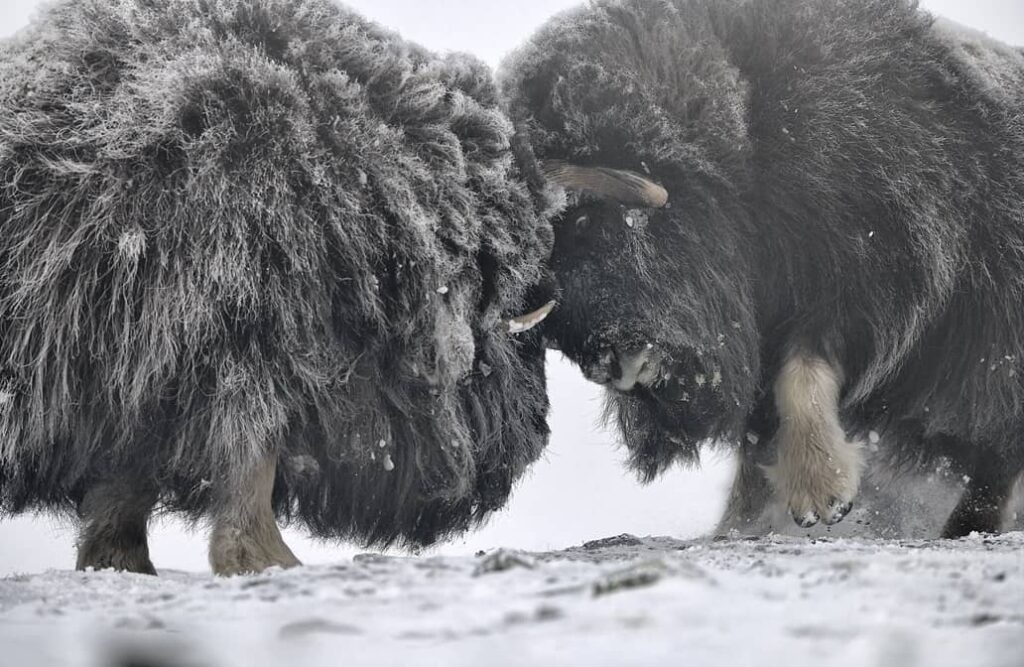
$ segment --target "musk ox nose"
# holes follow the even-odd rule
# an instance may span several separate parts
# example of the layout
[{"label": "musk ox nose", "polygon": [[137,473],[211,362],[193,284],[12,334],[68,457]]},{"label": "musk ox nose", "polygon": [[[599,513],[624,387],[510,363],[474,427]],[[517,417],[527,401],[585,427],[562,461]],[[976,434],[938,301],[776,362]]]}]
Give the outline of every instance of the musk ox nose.
[{"label": "musk ox nose", "polygon": [[584,368],[584,374],[590,380],[596,383],[612,387],[620,391],[627,392],[639,386],[649,386],[654,383],[658,376],[660,356],[651,344],[640,348],[607,348],[600,353],[595,361]]}]

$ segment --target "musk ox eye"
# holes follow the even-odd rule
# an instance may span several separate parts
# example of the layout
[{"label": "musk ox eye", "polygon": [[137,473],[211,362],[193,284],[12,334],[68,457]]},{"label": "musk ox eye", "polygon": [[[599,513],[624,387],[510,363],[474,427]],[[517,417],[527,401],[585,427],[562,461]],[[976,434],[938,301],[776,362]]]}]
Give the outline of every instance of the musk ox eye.
[{"label": "musk ox eye", "polygon": [[649,210],[640,208],[623,208],[622,213],[622,219],[624,223],[629,229],[642,230],[648,226],[649,218]]}]

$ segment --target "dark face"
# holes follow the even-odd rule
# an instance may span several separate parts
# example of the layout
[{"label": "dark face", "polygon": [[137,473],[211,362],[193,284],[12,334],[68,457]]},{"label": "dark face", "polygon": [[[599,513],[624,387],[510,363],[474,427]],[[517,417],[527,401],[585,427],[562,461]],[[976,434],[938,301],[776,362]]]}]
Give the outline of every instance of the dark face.
[{"label": "dark face", "polygon": [[579,366],[587,378],[608,388],[610,405],[631,448],[689,447],[722,431],[742,401],[752,373],[745,334],[751,329],[750,313],[741,306],[735,280],[742,272],[728,272],[728,249],[699,223],[690,223],[680,209],[635,199],[624,204],[613,198],[569,190],[569,206],[556,222],[552,265],[560,290],[558,305],[544,329],[552,343]]},{"label": "dark face", "polygon": [[699,345],[676,327],[670,313],[679,308],[681,294],[675,289],[679,276],[666,275],[666,265],[671,265],[673,237],[664,227],[671,223],[658,209],[627,206],[590,199],[569,208],[556,226],[553,265],[561,292],[558,307],[551,317],[549,331],[554,332],[557,347],[578,365],[588,379],[618,393],[646,403],[651,414],[667,427],[683,430],[699,425],[684,423],[707,393],[701,389],[721,383],[720,370],[707,366],[697,353]]},{"label": "dark face", "polygon": [[755,316],[754,291],[761,279],[754,210],[745,199],[753,152],[749,110],[753,91],[722,45],[723,15],[701,3],[629,1],[593,3],[552,21],[510,59],[502,76],[502,88],[523,145],[516,158],[539,196],[542,184],[565,190],[571,203],[556,224],[552,264],[562,293],[544,330],[546,338],[562,350],[592,379],[608,388],[609,407],[637,468],[649,477],[678,459],[692,457],[705,438],[738,439],[758,389],[760,336]]}]

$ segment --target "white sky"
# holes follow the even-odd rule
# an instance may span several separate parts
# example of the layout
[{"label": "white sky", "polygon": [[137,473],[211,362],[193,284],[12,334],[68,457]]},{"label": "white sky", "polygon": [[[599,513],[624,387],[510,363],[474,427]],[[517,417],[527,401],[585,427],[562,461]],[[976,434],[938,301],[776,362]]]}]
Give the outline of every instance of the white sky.
[{"label": "white sky", "polygon": [[[556,357],[549,362],[552,403],[552,443],[545,460],[537,465],[517,491],[510,506],[481,531],[442,550],[460,552],[503,545],[527,549],[548,549],[624,532],[690,537],[711,529],[720,513],[728,483],[729,465],[713,459],[702,471],[675,471],[648,487],[640,487],[619,463],[622,454],[614,448],[612,435],[595,426],[600,405],[597,388],[581,379],[577,371]],[[346,3],[369,17],[434,50],[454,50],[472,52],[494,66],[551,15],[581,3],[574,0],[351,0]],[[49,520],[28,517],[0,524],[0,574],[74,567],[73,530]],[[921,6],[1013,44],[1024,45],[1024,0],[924,0]],[[206,570],[204,536],[187,534],[174,522],[159,525],[150,543],[156,568]],[[0,0],[0,37],[14,32],[26,23],[41,0]],[[308,562],[327,562],[354,552],[351,548],[317,545],[291,531],[287,538],[299,557]]]},{"label": "white sky", "polygon": [[[580,0],[347,0],[347,4],[369,17],[434,50],[455,50],[472,52],[495,66],[504,55],[521,43],[540,24],[558,11],[581,4]],[[926,9],[987,32],[993,37],[1018,45],[1024,45],[1024,0],[922,0],[921,5]],[[23,25],[34,10],[41,4],[40,0],[0,0],[0,35],[9,34]]]}]

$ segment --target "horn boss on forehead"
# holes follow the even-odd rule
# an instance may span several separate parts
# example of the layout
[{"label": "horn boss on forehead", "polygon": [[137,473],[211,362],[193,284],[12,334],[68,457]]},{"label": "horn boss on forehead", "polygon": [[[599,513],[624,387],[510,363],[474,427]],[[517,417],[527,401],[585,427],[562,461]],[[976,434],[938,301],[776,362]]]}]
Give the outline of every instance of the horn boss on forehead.
[{"label": "horn boss on forehead", "polygon": [[668,203],[668,192],[661,186],[635,172],[607,168],[578,166],[562,161],[547,161],[542,163],[542,169],[546,177],[552,182],[568,190],[588,193],[598,198],[610,200],[629,205],[662,208]]}]

